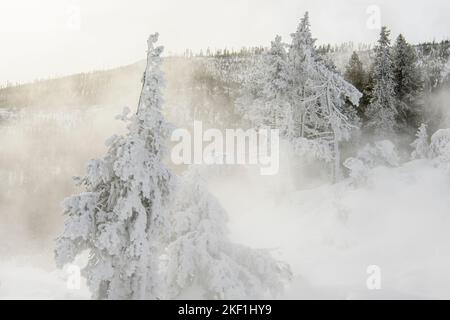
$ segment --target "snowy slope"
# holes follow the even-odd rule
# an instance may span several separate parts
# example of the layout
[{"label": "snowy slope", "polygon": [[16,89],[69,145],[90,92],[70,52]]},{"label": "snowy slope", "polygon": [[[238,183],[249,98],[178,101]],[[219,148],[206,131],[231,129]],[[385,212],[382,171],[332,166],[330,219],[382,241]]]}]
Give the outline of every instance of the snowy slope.
[{"label": "snowy slope", "polygon": [[[211,185],[215,194],[229,212],[232,235],[235,241],[258,247],[269,247],[274,249],[274,254],[291,264],[295,277],[282,298],[303,299],[319,298],[334,299],[427,298],[450,298],[450,276],[448,272],[450,268],[450,211],[450,178],[444,170],[432,166],[430,161],[418,160],[406,164],[398,168],[376,168],[370,172],[367,184],[354,187],[348,179],[337,185],[326,185],[307,190],[287,192],[284,196],[277,198],[268,194],[270,183],[262,184],[260,179],[267,179],[250,174],[239,177],[240,183],[231,178],[224,183]],[[67,275],[62,271],[54,271],[50,268],[32,267],[33,256],[18,262],[1,262],[0,267],[0,299],[19,298],[57,299],[90,298],[85,285],[79,290],[69,290],[66,285]],[[368,276],[366,270],[369,265],[378,265],[381,270],[381,290],[367,290],[366,283]]]},{"label": "snowy slope", "polygon": [[[228,187],[216,186],[215,193],[230,212],[234,240],[258,247],[274,247],[274,252],[291,264],[296,276],[284,298],[370,299],[389,298],[449,298],[450,276],[448,272],[450,265],[450,236],[448,232],[450,225],[450,178],[445,170],[433,167],[429,161],[414,161],[397,168],[376,168],[370,172],[367,184],[363,186],[352,186],[349,179],[337,185],[326,185],[312,189],[287,193],[281,200],[269,196],[270,190],[262,188],[259,179],[249,175],[238,184],[229,181]],[[368,290],[366,284],[368,276],[367,267],[371,265],[378,265],[381,270],[381,290]]]},{"label": "snowy slope", "polygon": [[[272,247],[274,255],[290,263],[294,272],[295,278],[281,298],[296,299],[324,298],[328,299],[435,298],[450,298],[450,274],[450,232],[450,177],[446,169],[434,166],[430,160],[416,160],[395,168],[378,167],[369,172],[367,182],[356,186],[349,178],[336,185],[323,185],[303,190],[293,190],[287,179],[258,176],[255,170],[249,170],[232,177],[228,173],[214,178],[210,183],[210,188],[229,213],[229,223],[233,240],[254,247]],[[57,299],[89,298],[89,292],[83,283],[80,290],[70,290],[67,286],[67,271],[55,271],[50,255],[45,256],[28,256],[0,262],[0,299],[20,298]],[[368,276],[366,270],[369,265],[378,265],[381,270],[381,290],[368,290],[366,284]],[[286,188],[283,194],[272,192],[280,189],[280,184]]]}]

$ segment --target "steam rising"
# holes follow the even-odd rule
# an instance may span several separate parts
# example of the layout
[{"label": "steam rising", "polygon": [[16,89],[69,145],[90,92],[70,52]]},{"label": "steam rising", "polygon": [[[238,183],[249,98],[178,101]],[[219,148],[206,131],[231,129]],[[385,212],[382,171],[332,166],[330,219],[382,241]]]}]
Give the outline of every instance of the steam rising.
[{"label": "steam rising", "polygon": [[[322,179],[319,169],[291,154],[282,146],[280,173],[275,176],[260,176],[255,168],[237,167],[228,168],[216,167],[205,170],[210,189],[229,213],[233,240],[252,246],[273,248],[274,253],[291,264],[295,273],[295,280],[286,294],[286,298],[366,298],[431,297],[448,298],[450,260],[447,251],[449,221],[448,216],[450,186],[446,174],[419,160],[397,169],[382,168],[371,173],[368,186],[354,187],[347,181],[334,186]],[[31,106],[20,110],[3,110],[0,128],[0,262],[14,260],[25,269],[32,265],[53,270],[53,239],[61,233],[63,221],[60,203],[65,197],[78,191],[70,177],[83,175],[86,162],[105,153],[104,141],[112,135],[124,132],[123,124],[113,119],[126,105],[133,109],[137,101],[140,85],[139,67],[125,69],[115,77],[117,86],[101,86],[102,90],[94,90],[99,105],[88,108],[80,106],[66,105],[67,97],[79,97],[76,81],[64,88],[64,93],[52,87],[46,95],[47,104]],[[186,90],[196,76],[193,65],[180,63],[176,59],[165,65],[168,86],[166,92],[166,114],[169,121],[182,126],[190,116],[181,116],[189,103],[206,102],[201,92],[194,94]],[[450,127],[449,92],[441,91],[430,97],[430,111],[442,114],[438,127]],[[365,286],[366,266],[379,263],[385,273],[386,290],[382,292],[368,292]],[[217,113],[228,106],[229,100],[207,101]],[[26,269],[33,278],[43,277],[40,271]],[[0,266],[1,275],[13,274],[11,270]],[[87,94],[78,103],[86,102],[91,97]]]}]

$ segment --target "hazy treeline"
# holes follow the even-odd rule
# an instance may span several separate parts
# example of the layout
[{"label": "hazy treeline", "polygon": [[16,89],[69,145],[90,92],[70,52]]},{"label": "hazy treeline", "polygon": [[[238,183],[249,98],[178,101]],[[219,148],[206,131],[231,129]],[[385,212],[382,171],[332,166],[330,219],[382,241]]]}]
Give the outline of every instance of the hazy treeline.
[{"label": "hazy treeline", "polygon": [[142,75],[142,63],[136,63],[131,65],[110,70],[76,74],[60,78],[45,80],[38,80],[31,83],[21,84],[14,86],[7,86],[0,89],[0,108],[17,109],[32,107],[53,107],[57,108],[66,107],[75,107],[127,103],[130,96],[138,94],[139,86],[139,80]]},{"label": "hazy treeline", "polygon": [[[444,94],[448,95],[450,88],[449,55],[450,41],[444,41],[411,45],[401,34],[391,40],[389,31],[387,28],[383,45],[386,50],[386,61],[382,64],[390,71],[389,77],[393,91],[392,96],[397,114],[395,118],[395,134],[413,137],[416,130],[423,122],[429,126],[430,133],[449,125],[446,119],[448,106],[446,100],[440,97]],[[377,75],[374,69],[376,64],[384,61],[381,57],[376,58],[376,52],[370,51],[353,51],[344,68],[343,73],[347,80],[357,87],[363,94],[358,110],[363,126],[370,123],[371,117],[368,107],[373,102],[376,79]]]},{"label": "hazy treeline", "polygon": [[[238,96],[243,76],[253,57],[268,51],[263,47],[253,47],[236,51],[227,49],[212,51],[208,49],[195,54],[188,49],[182,56],[165,58],[163,66],[167,81],[166,93],[167,107],[172,109],[189,110],[189,117],[211,122],[217,126],[225,124],[232,125],[237,120],[234,109],[234,102]],[[139,94],[143,65],[142,61],[134,64],[110,70],[85,73],[55,79],[39,80],[30,83],[0,87],[0,109],[15,110],[31,107],[60,108],[99,106],[117,106],[134,105]],[[416,54],[416,62],[421,74],[421,105],[428,105],[425,120],[430,123],[433,129],[439,128],[443,110],[441,99],[435,95],[449,87],[448,67],[449,41],[423,43],[413,46]],[[360,107],[360,115],[364,120],[364,111],[370,99],[372,80],[374,50],[369,44],[354,45],[350,42],[340,45],[320,45],[316,50],[364,94]],[[358,65],[349,65],[353,51],[362,65],[362,69],[350,76],[352,72],[349,68],[358,68]]]}]

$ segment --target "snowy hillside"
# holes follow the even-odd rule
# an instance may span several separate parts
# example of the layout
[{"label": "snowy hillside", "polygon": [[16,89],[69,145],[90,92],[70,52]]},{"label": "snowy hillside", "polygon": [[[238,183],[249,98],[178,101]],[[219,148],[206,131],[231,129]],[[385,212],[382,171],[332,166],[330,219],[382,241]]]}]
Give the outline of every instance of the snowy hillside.
[{"label": "snowy hillside", "polygon": [[[230,217],[229,223],[233,241],[256,247],[270,247],[277,256],[291,264],[295,277],[280,298],[294,299],[313,298],[340,299],[375,299],[398,298],[449,299],[450,279],[447,274],[450,264],[448,254],[450,239],[448,231],[450,227],[450,179],[447,170],[434,166],[430,160],[415,160],[397,168],[377,167],[369,172],[366,185],[354,186],[351,179],[347,179],[336,185],[327,185],[299,191],[291,190],[281,197],[274,197],[271,188],[276,182],[266,180],[261,184],[262,178],[251,171],[240,172],[235,178],[214,176],[210,182],[211,189],[228,212]],[[1,262],[0,267],[2,278],[0,289],[0,298],[31,298],[46,299],[89,298],[90,294],[84,286],[79,290],[71,290],[66,287],[67,273],[53,269],[50,256],[45,257],[25,256]],[[379,265],[382,276],[382,290],[368,290],[366,284],[367,277],[366,268],[371,265]]]},{"label": "snowy hillside", "polygon": [[[336,185],[327,185],[316,188],[288,193],[280,199],[271,198],[272,191],[263,188],[255,177],[240,180],[239,186],[233,181],[228,181],[229,190],[219,190],[215,193],[224,203],[230,214],[233,234],[236,239],[254,246],[273,247],[293,268],[296,277],[285,297],[294,299],[307,298],[355,299],[364,298],[376,299],[387,298],[435,298],[446,299],[450,297],[447,289],[450,285],[450,279],[447,274],[450,262],[447,252],[449,248],[450,181],[446,169],[434,167],[430,161],[416,160],[396,168],[378,167],[369,172],[367,184],[354,186],[349,178]],[[366,286],[367,275],[366,270],[369,265],[377,265],[381,268],[382,280],[382,290],[369,291]],[[233,201],[238,196],[239,202]],[[251,194],[245,191],[251,189]],[[238,195],[245,194],[245,198]]]}]

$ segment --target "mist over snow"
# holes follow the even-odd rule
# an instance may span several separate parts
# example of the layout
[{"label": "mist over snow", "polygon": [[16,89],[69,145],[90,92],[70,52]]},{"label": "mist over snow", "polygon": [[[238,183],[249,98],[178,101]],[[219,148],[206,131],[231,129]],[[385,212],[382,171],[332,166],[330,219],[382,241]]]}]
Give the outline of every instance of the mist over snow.
[{"label": "mist over snow", "polygon": [[[439,19],[434,25],[438,41],[430,41],[432,16],[425,18],[427,29],[414,38],[409,19],[393,22],[391,8],[382,1],[383,23],[369,36],[362,31],[353,36],[366,38],[367,43],[336,43],[326,37],[327,16],[306,0],[313,9],[270,32],[255,26],[260,35],[251,42],[245,33],[233,43],[227,33],[218,33],[214,46],[199,46],[209,39],[194,39],[182,55],[170,53],[186,43],[170,32],[143,36],[142,20],[121,31],[133,42],[132,63],[119,54],[112,54],[104,64],[120,63],[121,67],[99,71],[89,71],[95,64],[81,70],[78,62],[64,67],[62,73],[87,72],[0,87],[0,299],[450,299],[450,45]],[[263,148],[251,138],[264,131],[276,132],[279,139],[266,150],[280,162],[277,172],[265,176],[262,162],[250,163],[252,147]],[[245,148],[227,149],[227,142],[200,137],[200,146],[195,144],[196,123],[201,123],[203,130],[221,137],[226,129],[245,133]],[[172,134],[180,129],[188,138],[190,155],[215,163],[175,163],[171,152],[176,144]],[[345,16],[332,18],[346,27],[363,19],[350,10]],[[224,148],[217,154],[202,153],[210,141]],[[261,20],[273,6],[267,2],[260,11]],[[34,74],[35,69],[25,76],[25,67],[16,75],[22,79]],[[232,164],[236,157],[242,156],[245,164]],[[174,10],[171,6],[158,8],[165,14]],[[237,10],[240,6],[233,2],[227,10]],[[249,11],[252,6],[247,4],[240,14]],[[335,29],[328,37],[338,39]],[[114,2],[111,13],[121,7]],[[163,51],[166,40],[170,50]],[[440,1],[435,8],[446,7]],[[128,18],[137,13],[125,12]]]},{"label": "mist over snow", "polygon": [[[221,174],[213,173],[208,183],[211,191],[227,211],[232,240],[256,248],[269,248],[274,255],[291,265],[294,277],[280,298],[299,299],[448,299],[450,257],[448,253],[450,240],[449,229],[450,184],[448,170],[437,168],[428,160],[414,160],[396,168],[379,167],[369,171],[366,184],[356,187],[350,177],[336,185],[329,184],[298,190],[288,186],[280,196],[279,185],[293,185],[288,174],[278,178],[260,176],[256,170],[241,169],[237,172]],[[2,298],[70,299],[75,298],[88,299],[90,295],[86,287],[82,285],[81,290],[69,290],[66,286],[68,274],[54,269],[50,248],[44,246],[27,250],[19,248],[35,240],[26,236],[23,231],[9,234],[2,231],[2,242],[20,252],[19,256],[3,255],[0,271],[2,275],[0,293]],[[382,290],[368,291],[366,285],[367,275],[366,270],[369,265],[379,265],[382,272]],[[201,298],[195,291],[190,297]],[[8,228],[15,226],[8,223]]]},{"label": "mist over snow", "polygon": [[[450,278],[447,273],[450,262],[447,252],[449,240],[448,231],[450,221],[448,216],[450,184],[448,174],[444,169],[436,168],[428,161],[416,160],[397,168],[380,167],[370,171],[367,184],[360,186],[353,186],[350,178],[336,185],[325,185],[298,191],[290,190],[281,197],[275,197],[274,187],[267,187],[267,180],[245,172],[236,177],[240,182],[230,178],[212,185],[212,189],[228,211],[234,240],[257,247],[269,247],[291,265],[295,274],[294,281],[283,297],[291,299],[323,298],[328,299],[406,299],[427,298],[449,299],[448,289]],[[382,290],[368,291],[366,285],[366,268],[371,265],[379,265],[382,273]],[[289,175],[284,180],[289,184]]]}]

